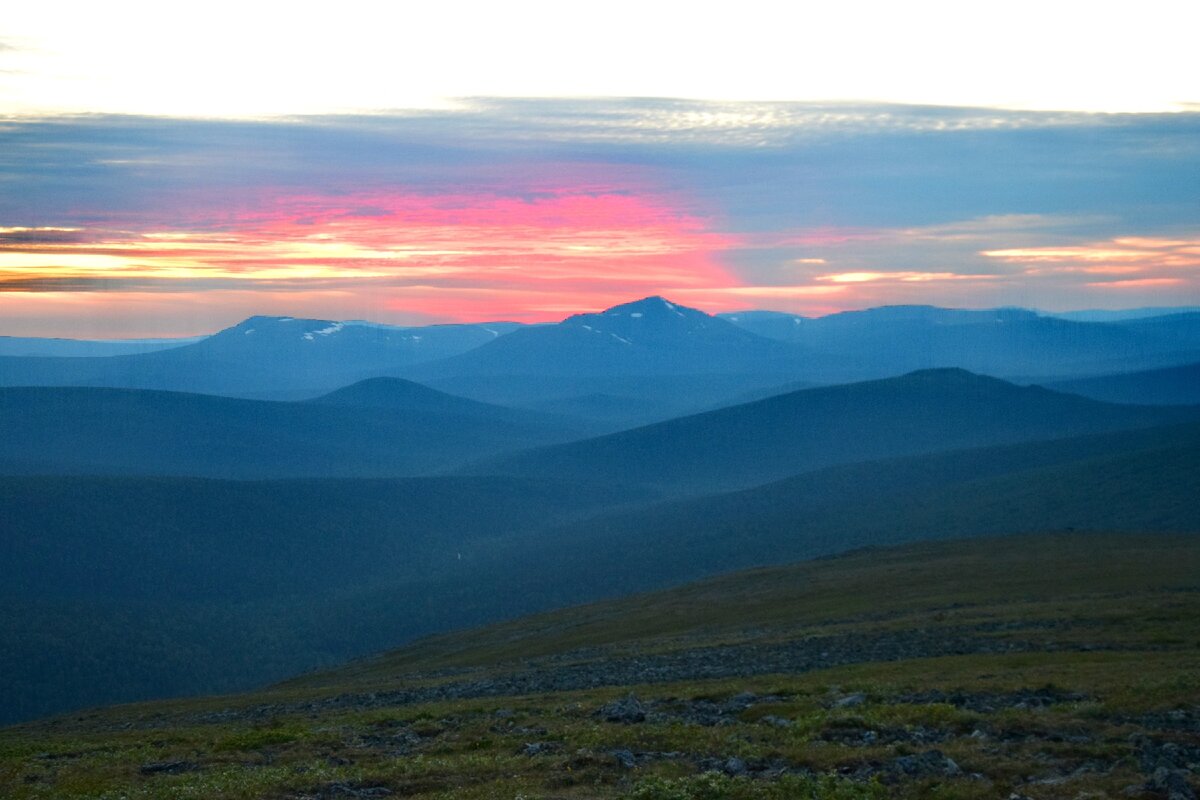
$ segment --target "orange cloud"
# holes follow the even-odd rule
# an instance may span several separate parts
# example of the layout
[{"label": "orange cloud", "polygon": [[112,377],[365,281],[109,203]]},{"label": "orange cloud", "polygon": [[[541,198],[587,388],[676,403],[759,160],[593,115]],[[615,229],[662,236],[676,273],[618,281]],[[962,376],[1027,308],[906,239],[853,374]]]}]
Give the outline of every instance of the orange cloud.
[{"label": "orange cloud", "polygon": [[[390,306],[420,315],[434,314],[456,319],[493,318],[501,309],[511,315],[542,319],[557,317],[559,308],[593,308],[640,294],[738,284],[719,261],[719,254],[730,246],[731,238],[708,230],[704,221],[649,193],[540,191],[528,198],[455,195],[361,195],[350,197],[289,197],[257,213],[241,215],[220,230],[83,231],[76,241],[0,240],[0,285],[12,292],[53,290],[57,286],[75,290],[91,282],[97,289],[178,291],[252,286],[265,290],[329,290],[364,291],[391,298]],[[490,298],[490,302],[465,302],[471,296]]]},{"label": "orange cloud", "polygon": [[1200,268],[1200,240],[1165,239],[1145,237],[1120,237],[1109,241],[1067,246],[1054,246],[988,250],[981,251],[981,255],[1014,263],[1027,264],[1031,263],[1051,265],[1051,269],[1078,271],[1128,270],[1159,268],[1176,268],[1191,269]]},{"label": "orange cloud", "polygon": [[848,272],[816,276],[816,280],[842,284],[857,283],[892,282],[922,282],[992,280],[999,276],[986,274],[964,274],[943,272],[899,271],[901,272]]}]

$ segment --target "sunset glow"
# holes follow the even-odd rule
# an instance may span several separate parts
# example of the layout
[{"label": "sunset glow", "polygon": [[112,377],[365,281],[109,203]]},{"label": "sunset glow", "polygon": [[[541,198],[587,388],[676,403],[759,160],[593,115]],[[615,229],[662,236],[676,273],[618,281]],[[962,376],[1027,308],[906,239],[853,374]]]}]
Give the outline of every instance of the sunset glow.
[{"label": "sunset glow", "polygon": [[[0,335],[148,337],[208,333],[256,314],[374,321],[404,325],[504,319],[542,323],[656,294],[711,312],[762,308],[811,315],[896,303],[982,308],[1011,305],[1057,310],[1200,303],[1200,242],[1189,185],[1200,179],[1200,159],[1188,149],[1200,133],[1200,114],[1136,118],[969,109],[674,101],[489,99],[451,110],[271,121],[175,120],[158,117],[11,118],[0,127],[0,178]],[[1064,140],[1082,166],[1077,180],[1059,180],[1041,150],[1025,145],[1030,131]],[[1011,158],[1001,176],[985,159],[998,141]],[[955,192],[944,192],[947,173],[956,175]]]}]

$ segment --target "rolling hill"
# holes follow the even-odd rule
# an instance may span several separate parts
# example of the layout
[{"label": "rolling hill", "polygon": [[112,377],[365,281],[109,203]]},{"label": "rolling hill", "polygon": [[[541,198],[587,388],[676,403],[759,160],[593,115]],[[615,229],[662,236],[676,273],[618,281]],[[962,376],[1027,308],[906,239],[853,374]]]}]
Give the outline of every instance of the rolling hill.
[{"label": "rolling hill", "polygon": [[529,531],[647,496],[603,487],[489,478],[425,478],[372,480],[228,481],[180,478],[0,477],[0,669],[10,690],[0,700],[0,723],[90,705],[151,697],[243,688],[376,650],[406,638],[482,618],[479,606],[462,613],[444,597],[404,588],[434,580],[447,591],[462,591],[472,578],[460,552],[472,542],[517,530]]},{"label": "rolling hill", "polygon": [[1152,405],[1173,405],[1200,404],[1200,362],[1183,366],[1110,375],[1047,384],[1047,388],[1079,395],[1106,402]]},{"label": "rolling hill", "polygon": [[496,458],[465,468],[471,473],[575,478],[646,484],[682,493],[748,486],[831,465],[946,450],[1157,425],[1197,418],[1200,408],[1158,408],[1110,405],[1036,387],[1022,387],[955,369],[920,371],[898,378],[803,390],[594,438]]},{"label": "rolling hill", "polygon": [[1067,529],[1187,532],[1200,530],[1200,426],[1192,424],[835,467],[750,490],[671,502],[609,484],[502,478],[434,478],[399,481],[218,481],[157,478],[12,478],[0,480],[0,518],[6,521],[0,570],[3,669],[22,690],[12,695],[9,719],[85,704],[168,694],[234,690],[403,642],[412,637],[670,585],[738,568],[833,554],[857,547],[940,538]]},{"label": "rolling hill", "polygon": [[[85,474],[180,475],[239,478],[416,475],[451,467],[486,454],[527,447],[534,443],[575,439],[579,432],[563,419],[493,407],[396,382],[353,387],[321,402],[274,402],[180,393],[84,387],[0,388],[0,474]],[[378,396],[381,385],[390,390],[390,406],[363,405],[364,395]]]}]

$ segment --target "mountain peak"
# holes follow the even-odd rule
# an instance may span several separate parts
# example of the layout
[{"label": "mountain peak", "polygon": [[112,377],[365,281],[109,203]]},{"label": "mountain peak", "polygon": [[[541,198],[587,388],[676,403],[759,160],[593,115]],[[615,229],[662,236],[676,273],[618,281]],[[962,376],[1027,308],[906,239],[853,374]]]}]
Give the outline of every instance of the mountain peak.
[{"label": "mountain peak", "polygon": [[635,318],[647,315],[672,315],[683,318],[690,317],[709,317],[705,313],[698,310],[676,304],[661,296],[655,295],[611,307],[600,313],[601,316],[613,317],[627,315]]}]

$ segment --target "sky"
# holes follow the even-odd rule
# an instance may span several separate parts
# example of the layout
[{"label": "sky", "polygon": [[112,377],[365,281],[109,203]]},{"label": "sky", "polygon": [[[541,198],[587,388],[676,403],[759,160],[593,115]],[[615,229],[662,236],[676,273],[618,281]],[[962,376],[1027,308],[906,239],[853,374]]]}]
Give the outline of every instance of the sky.
[{"label": "sky", "polygon": [[1190,34],[1200,16],[1188,3],[1149,2],[1114,10],[1081,3],[843,3],[834,8],[775,3],[476,3],[336,5],[45,2],[6,10],[0,29],[0,336],[140,337],[203,334],[258,313],[413,324],[504,319],[543,322],[656,293],[708,311],[766,308],[812,315],[900,302],[969,307],[1016,305],[1052,310],[1200,304],[1200,86]]}]

